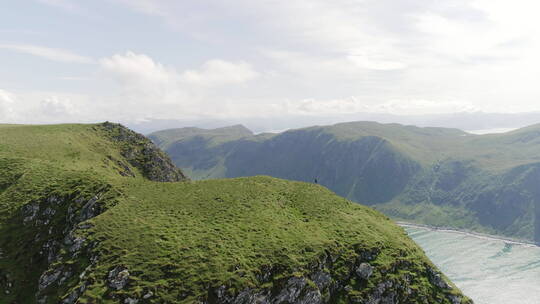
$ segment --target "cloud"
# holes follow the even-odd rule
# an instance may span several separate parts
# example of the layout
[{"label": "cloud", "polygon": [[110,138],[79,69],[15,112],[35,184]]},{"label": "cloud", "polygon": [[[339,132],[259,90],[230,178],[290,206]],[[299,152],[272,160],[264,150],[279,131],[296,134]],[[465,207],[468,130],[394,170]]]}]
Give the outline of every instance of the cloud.
[{"label": "cloud", "polygon": [[11,92],[0,89],[0,123],[31,123],[35,124],[52,123],[77,122],[87,122],[104,121],[107,117],[106,107],[96,97],[62,92],[48,92],[44,91],[24,92]]},{"label": "cloud", "polygon": [[12,94],[7,91],[0,89],[0,102],[6,105],[9,104],[14,104],[14,98],[13,94]]},{"label": "cloud", "polygon": [[69,63],[90,64],[94,63],[94,60],[92,58],[76,54],[70,51],[62,49],[54,48],[50,48],[41,46],[24,44],[0,44],[0,49],[4,49],[11,50],[16,52],[28,54],[43,58],[54,61]]},{"label": "cloud", "polygon": [[63,99],[57,96],[51,96],[44,99],[40,102],[40,111],[44,116],[49,117],[71,117],[79,111],[74,106],[69,99]]},{"label": "cloud", "polygon": [[5,122],[12,122],[14,119],[14,112],[13,107],[15,104],[15,96],[11,93],[7,91],[0,89],[0,123]]},{"label": "cloud", "polygon": [[359,113],[405,115],[425,115],[432,114],[469,113],[481,111],[482,110],[466,102],[433,100],[417,100],[413,99],[405,100],[391,100],[386,102],[373,105],[362,101],[353,96],[349,98],[326,100],[308,99],[292,102],[290,101],[284,105],[284,111],[290,114],[298,114],[320,116]]},{"label": "cloud", "polygon": [[237,63],[224,61],[224,60],[215,59],[205,62],[200,69],[194,70],[188,70],[182,73],[181,77],[183,81],[189,84],[208,86],[245,83],[258,77],[259,73],[254,70],[251,65],[245,62],[239,62]]},{"label": "cloud", "polygon": [[161,64],[156,62],[148,56],[143,54],[136,54],[133,52],[129,51],[124,54],[117,54],[110,57],[101,59],[99,62],[102,68],[113,76],[124,85],[127,85],[137,87],[141,85],[150,86],[175,82],[177,80],[178,76],[175,70],[171,68],[167,68]]},{"label": "cloud", "polygon": [[251,65],[245,62],[231,62],[219,59],[214,59],[204,62],[200,68],[178,72],[173,67],[165,67],[163,64],[156,62],[149,56],[128,51],[124,54],[119,54],[106,58],[100,59],[101,66],[123,84],[135,87],[143,86],[178,85],[184,83],[190,85],[212,86],[244,83],[256,78],[259,74],[253,69]]},{"label": "cloud", "polygon": [[204,62],[199,68],[180,71],[172,67],[159,63],[147,55],[128,52],[101,59],[99,63],[105,76],[111,78],[120,85],[117,95],[111,103],[121,105],[126,113],[130,113],[137,118],[157,116],[164,117],[203,115],[216,115],[227,102],[224,98],[214,98],[211,94],[224,87],[229,90],[234,89],[235,85],[239,85],[255,79],[259,75],[250,64],[243,62],[231,62],[220,59],[214,59]]},{"label": "cloud", "polygon": [[133,116],[137,118],[148,116],[156,116],[163,115],[165,111],[170,110],[170,105],[180,105],[189,103],[188,93],[181,84],[179,74],[174,68],[166,66],[160,63],[155,61],[149,56],[129,51],[123,54],[117,54],[110,57],[100,59],[100,64],[104,78],[113,80],[116,85],[117,91],[113,91],[113,96],[109,97],[109,107],[114,111],[121,111],[122,116]]}]

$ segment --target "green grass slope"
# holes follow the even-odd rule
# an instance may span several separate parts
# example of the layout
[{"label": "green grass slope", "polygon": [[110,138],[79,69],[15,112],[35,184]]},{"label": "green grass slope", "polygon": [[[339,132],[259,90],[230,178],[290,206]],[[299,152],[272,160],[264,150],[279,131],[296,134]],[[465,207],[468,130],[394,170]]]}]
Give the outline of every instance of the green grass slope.
[{"label": "green grass slope", "polygon": [[402,229],[374,210],[353,203],[337,196],[322,186],[267,177],[259,177],[191,182],[186,180],[165,155],[141,136],[118,125],[108,123],[98,125],[0,126],[0,303],[255,303],[256,299],[274,303],[340,303],[376,301],[396,301],[413,303],[469,303],[466,298],[440,274]]},{"label": "green grass slope", "polygon": [[[232,139],[228,137],[212,138],[211,142],[203,136],[186,131],[180,140],[173,140],[174,136],[169,138],[169,145],[163,147],[171,156],[172,160],[190,176],[195,179],[248,176],[264,174],[287,179],[311,182],[315,180],[348,199],[372,206],[397,219],[439,226],[473,230],[540,242],[540,192],[537,185],[540,181],[540,124],[503,134],[473,135],[456,129],[428,128],[369,122],[353,122],[326,126],[319,126],[288,131],[270,136],[255,136]],[[176,134],[184,133],[178,128]]]}]

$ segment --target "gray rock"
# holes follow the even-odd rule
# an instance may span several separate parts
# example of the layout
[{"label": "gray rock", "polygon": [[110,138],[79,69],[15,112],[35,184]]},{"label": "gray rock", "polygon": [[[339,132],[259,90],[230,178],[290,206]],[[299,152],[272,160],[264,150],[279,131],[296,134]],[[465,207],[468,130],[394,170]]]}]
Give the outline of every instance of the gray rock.
[{"label": "gray rock", "polygon": [[74,289],[67,297],[63,299],[62,304],[72,304],[76,303],[79,298],[79,297],[86,289],[86,284],[82,284],[79,288]]},{"label": "gray rock", "polygon": [[383,296],[380,302],[382,304],[396,304],[397,302],[396,298],[396,294],[395,292],[391,292],[384,296]]},{"label": "gray rock", "polygon": [[306,278],[302,277],[292,277],[287,281],[286,285],[276,297],[273,303],[293,303],[297,300],[300,295],[301,291],[306,287],[307,283]]},{"label": "gray rock", "polygon": [[22,212],[24,217],[23,222],[25,224],[29,223],[35,219],[39,211],[40,207],[38,203],[29,203],[22,207]]},{"label": "gray rock", "polygon": [[318,289],[314,290],[313,289],[308,291],[305,294],[299,298],[296,303],[301,304],[318,304],[323,303],[322,295]]},{"label": "gray rock", "polygon": [[140,169],[145,177],[153,181],[164,182],[174,182],[187,180],[186,176],[174,165],[169,156],[156,147],[151,141],[142,135],[132,131],[119,124],[106,122],[101,125],[105,130],[111,131],[111,138],[115,141],[128,143],[120,153],[133,167]]},{"label": "gray rock", "polygon": [[41,291],[45,289],[53,283],[59,278],[62,273],[62,271],[58,269],[57,270],[51,271],[46,272],[41,275],[39,279],[39,283],[38,285],[39,291]]},{"label": "gray rock", "polygon": [[126,267],[120,266],[116,266],[114,269],[109,272],[108,277],[108,282],[110,287],[114,289],[119,290],[123,289],[127,284],[129,280],[129,272]]},{"label": "gray rock", "polygon": [[460,304],[462,299],[462,297],[454,295],[449,295],[448,298],[451,302],[453,304]]},{"label": "gray rock", "polygon": [[86,239],[81,237],[75,237],[72,242],[72,244],[69,249],[70,252],[74,253],[80,251],[86,241]]},{"label": "gray rock", "polygon": [[374,268],[369,264],[367,263],[361,263],[357,268],[355,271],[357,277],[363,280],[367,280],[372,275],[373,271]]},{"label": "gray rock", "polygon": [[56,210],[50,207],[48,207],[44,210],[43,215],[46,216],[47,218],[51,218],[56,212]]},{"label": "gray rock", "polygon": [[256,293],[251,289],[246,289],[244,290],[238,294],[233,303],[236,304],[248,304],[255,303],[256,295]]},{"label": "gray rock", "polygon": [[136,304],[140,301],[138,300],[140,299],[128,298],[124,300],[124,303],[127,304]]},{"label": "gray rock", "polygon": [[152,291],[148,291],[143,297],[143,299],[148,299],[152,297],[154,295]]},{"label": "gray rock", "polygon": [[86,203],[81,209],[81,210],[79,218],[79,222],[82,222],[94,217],[98,214],[100,213],[100,208],[98,204],[97,203],[100,197],[96,195],[87,202]]},{"label": "gray rock", "polygon": [[320,290],[323,290],[329,286],[332,281],[332,278],[330,274],[324,271],[319,271],[317,272],[311,276],[311,280],[315,283]]},{"label": "gray rock", "polygon": [[430,282],[434,285],[442,289],[449,289],[451,288],[446,281],[445,281],[440,273],[431,268],[428,268],[428,277]]}]

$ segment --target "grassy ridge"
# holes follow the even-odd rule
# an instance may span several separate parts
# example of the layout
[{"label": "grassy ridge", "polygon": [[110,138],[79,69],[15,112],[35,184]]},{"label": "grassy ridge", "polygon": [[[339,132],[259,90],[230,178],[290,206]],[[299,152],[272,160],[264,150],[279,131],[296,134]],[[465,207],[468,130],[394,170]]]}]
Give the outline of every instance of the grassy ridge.
[{"label": "grassy ridge", "polygon": [[[393,249],[400,248],[406,252],[410,260],[421,265],[426,261],[418,247],[406,237],[402,229],[394,225],[384,216],[366,207],[360,206],[338,197],[323,187],[296,182],[289,182],[268,177],[229,179],[176,184],[142,183],[138,180],[127,184],[128,201],[93,220],[97,227],[107,227],[95,232],[95,236],[110,255],[105,255],[105,259],[124,265],[135,272],[143,274],[137,283],[140,290],[158,290],[163,286],[177,287],[162,299],[171,301],[183,293],[199,298],[208,288],[204,282],[225,282],[239,289],[258,284],[255,275],[263,266],[280,265],[291,274],[319,257],[326,251],[341,252],[342,256],[355,255],[352,247],[379,248],[383,245]],[[391,262],[390,252],[381,255],[380,263]],[[104,270],[111,266],[104,264]],[[180,283],[177,278],[185,278]]]},{"label": "grassy ridge", "polygon": [[40,162],[45,162],[58,168],[67,170],[86,171],[90,170],[99,174],[114,178],[118,176],[117,172],[105,157],[111,156],[117,159],[122,159],[119,146],[112,143],[107,137],[106,131],[96,125],[76,124],[67,124],[65,125],[47,125],[41,126],[19,125],[4,125],[0,130],[0,156],[13,157],[30,160],[35,163]]}]

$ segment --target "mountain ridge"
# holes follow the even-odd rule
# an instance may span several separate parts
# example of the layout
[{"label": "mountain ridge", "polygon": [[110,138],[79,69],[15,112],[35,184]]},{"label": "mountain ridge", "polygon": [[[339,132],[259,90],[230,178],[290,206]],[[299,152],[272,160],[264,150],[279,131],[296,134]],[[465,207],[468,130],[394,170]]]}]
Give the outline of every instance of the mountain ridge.
[{"label": "mountain ridge", "polygon": [[415,221],[426,224],[471,229],[484,233],[491,233],[540,242],[540,221],[536,215],[540,200],[540,196],[535,189],[535,183],[540,182],[536,175],[536,166],[540,161],[540,135],[539,124],[501,134],[474,135],[457,129],[429,128],[370,122],[353,122],[291,130],[265,137],[253,136],[230,140],[223,138],[218,145],[209,145],[204,137],[189,136],[164,147],[175,163],[195,179],[247,176],[265,174],[281,178],[311,182],[317,181],[351,200],[373,206],[398,220]]}]

